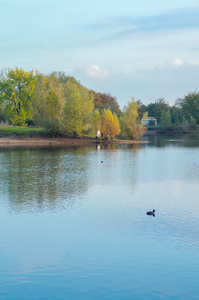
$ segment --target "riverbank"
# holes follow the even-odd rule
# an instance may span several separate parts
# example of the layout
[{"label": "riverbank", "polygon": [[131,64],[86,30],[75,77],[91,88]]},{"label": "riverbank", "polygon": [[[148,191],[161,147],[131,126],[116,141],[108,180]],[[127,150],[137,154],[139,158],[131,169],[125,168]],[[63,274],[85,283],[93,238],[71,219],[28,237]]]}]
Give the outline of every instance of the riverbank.
[{"label": "riverbank", "polygon": [[78,138],[68,137],[70,138],[60,137],[56,137],[52,138],[48,137],[36,138],[26,137],[19,137],[15,135],[10,135],[12,136],[5,137],[1,137],[0,140],[0,146],[10,146],[14,145],[16,146],[18,145],[23,146],[30,145],[41,146],[45,146],[49,145],[50,146],[54,145],[67,146],[81,145],[98,144],[133,144],[148,143],[148,141],[141,141],[121,140],[114,140],[106,141],[98,139],[86,137]]}]

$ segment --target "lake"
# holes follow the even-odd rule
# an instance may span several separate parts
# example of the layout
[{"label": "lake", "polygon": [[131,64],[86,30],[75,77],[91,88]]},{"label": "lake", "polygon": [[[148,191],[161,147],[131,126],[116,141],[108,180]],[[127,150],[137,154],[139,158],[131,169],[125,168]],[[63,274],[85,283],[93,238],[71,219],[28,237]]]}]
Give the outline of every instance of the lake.
[{"label": "lake", "polygon": [[[0,147],[0,299],[129,299],[199,299],[199,136],[184,135],[186,136],[154,136],[142,138],[150,140],[150,144],[128,145],[96,145],[64,148],[60,147]],[[155,217],[146,215],[146,211],[156,209]]]}]

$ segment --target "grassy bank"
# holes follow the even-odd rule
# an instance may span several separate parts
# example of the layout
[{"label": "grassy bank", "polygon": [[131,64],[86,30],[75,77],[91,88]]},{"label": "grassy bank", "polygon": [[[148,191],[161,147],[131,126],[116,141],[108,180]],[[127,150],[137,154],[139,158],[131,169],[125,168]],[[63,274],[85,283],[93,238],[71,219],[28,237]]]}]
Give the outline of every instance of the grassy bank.
[{"label": "grassy bank", "polygon": [[46,131],[42,128],[32,127],[21,127],[17,126],[4,125],[0,126],[0,137],[7,137],[13,135],[17,136],[18,137],[37,137],[46,135]]}]

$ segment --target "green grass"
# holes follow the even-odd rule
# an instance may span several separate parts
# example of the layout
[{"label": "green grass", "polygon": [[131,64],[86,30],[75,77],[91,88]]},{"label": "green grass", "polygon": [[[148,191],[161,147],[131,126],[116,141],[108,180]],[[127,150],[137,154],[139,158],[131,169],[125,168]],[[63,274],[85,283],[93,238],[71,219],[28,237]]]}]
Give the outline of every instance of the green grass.
[{"label": "green grass", "polygon": [[28,127],[10,126],[0,126],[0,137],[6,137],[11,135],[14,134],[20,137],[35,137],[39,136],[47,134],[46,133],[46,131],[42,128],[32,127]]}]

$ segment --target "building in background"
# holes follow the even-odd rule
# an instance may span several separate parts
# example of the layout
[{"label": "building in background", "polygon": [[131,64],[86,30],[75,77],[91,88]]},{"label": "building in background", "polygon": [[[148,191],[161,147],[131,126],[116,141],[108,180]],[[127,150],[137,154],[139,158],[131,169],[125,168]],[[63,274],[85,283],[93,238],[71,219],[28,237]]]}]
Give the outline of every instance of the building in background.
[{"label": "building in background", "polygon": [[149,117],[145,119],[142,119],[141,121],[141,125],[146,126],[157,126],[157,119],[154,117]]}]

